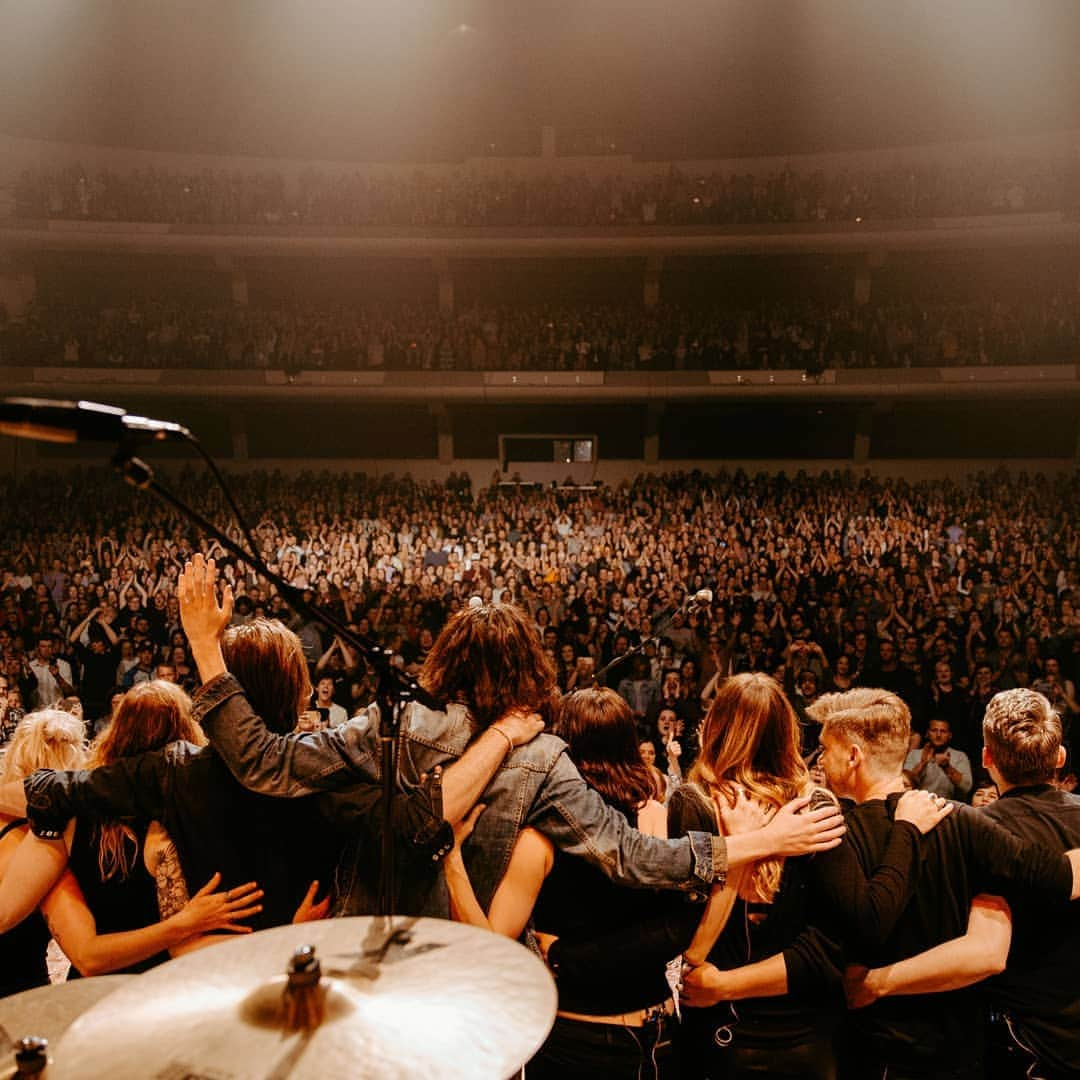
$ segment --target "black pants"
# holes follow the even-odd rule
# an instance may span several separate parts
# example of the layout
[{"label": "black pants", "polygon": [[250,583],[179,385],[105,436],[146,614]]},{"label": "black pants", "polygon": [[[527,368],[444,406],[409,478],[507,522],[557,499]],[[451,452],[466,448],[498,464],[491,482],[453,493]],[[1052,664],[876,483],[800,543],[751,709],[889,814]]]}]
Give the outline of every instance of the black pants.
[{"label": "black pants", "polygon": [[675,1021],[668,1017],[637,1027],[579,1021],[557,1017],[554,1026],[545,1043],[525,1068],[526,1080],[586,1080],[592,1078],[639,1080],[674,1080],[678,1073],[671,1031]]},{"label": "black pants", "polygon": [[889,1062],[879,1057],[846,1054],[841,1073],[842,1080],[984,1080],[985,1075],[983,1062],[942,1064],[917,1064]]},{"label": "black pants", "polygon": [[837,1074],[835,1056],[830,1038],[787,1047],[767,1046],[758,1032],[757,1045],[747,1045],[747,1038],[739,1033],[737,1025],[722,1022],[729,1017],[724,1009],[687,1009],[679,1033],[680,1080],[756,1080],[759,1076],[783,1080],[835,1080]]},{"label": "black pants", "polygon": [[994,1014],[987,1024],[987,1074],[988,1080],[1074,1080],[1080,1073],[1080,1062],[1069,1073],[1064,1073],[1040,1062],[1034,1050],[1026,1047],[1020,1034],[1010,1027],[1002,1015]]}]

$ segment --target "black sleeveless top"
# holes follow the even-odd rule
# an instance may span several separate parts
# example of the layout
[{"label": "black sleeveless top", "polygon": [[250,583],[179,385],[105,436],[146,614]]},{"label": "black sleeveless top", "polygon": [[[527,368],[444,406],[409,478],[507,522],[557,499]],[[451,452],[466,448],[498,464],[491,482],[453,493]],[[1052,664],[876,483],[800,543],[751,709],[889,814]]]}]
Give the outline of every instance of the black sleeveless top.
[{"label": "black sleeveless top", "polygon": [[[68,866],[77,880],[96,923],[98,934],[137,930],[160,921],[155,883],[143,865],[143,849],[148,826],[145,822],[130,825],[137,841],[130,867],[126,877],[117,872],[103,882],[99,865],[99,848],[100,826],[77,819]],[[138,974],[170,958],[166,951],[113,973]],[[125,850],[130,853],[133,849],[129,841]],[[69,978],[76,977],[74,968]]]},{"label": "black sleeveless top", "polygon": [[[49,981],[46,958],[46,950],[51,936],[43,916],[36,909],[27,918],[7,932],[0,935],[0,997],[47,985]],[[0,829],[0,839],[12,831],[27,824],[26,819],[17,819]]]},{"label": "black sleeveless top", "polygon": [[[674,946],[659,960],[641,948],[640,928],[670,916],[684,905],[678,895],[617,885],[584,859],[567,855],[556,849],[552,869],[542,886],[533,913],[534,930],[558,936],[561,949],[608,937],[619,955],[618,978],[611,977],[609,964],[596,965],[594,979],[584,965],[561,969],[558,981],[559,1009],[597,1016],[631,1012],[657,1005],[672,996],[665,977],[665,962],[679,953],[680,947]],[[624,814],[633,826],[637,823]]]}]

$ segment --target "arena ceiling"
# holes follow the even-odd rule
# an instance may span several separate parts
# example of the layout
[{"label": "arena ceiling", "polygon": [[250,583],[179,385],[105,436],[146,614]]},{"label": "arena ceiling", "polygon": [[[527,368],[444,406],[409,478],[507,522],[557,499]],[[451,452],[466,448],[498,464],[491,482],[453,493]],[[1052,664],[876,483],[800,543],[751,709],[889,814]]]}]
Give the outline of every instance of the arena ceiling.
[{"label": "arena ceiling", "polygon": [[363,159],[451,160],[475,153],[536,153],[540,125],[555,124],[565,146],[662,158],[792,152],[904,144],[1079,126],[1080,70],[1074,59],[1080,36],[1080,5],[1073,0],[678,0],[232,0],[3,0],[0,4],[0,130],[15,134],[161,149]]}]

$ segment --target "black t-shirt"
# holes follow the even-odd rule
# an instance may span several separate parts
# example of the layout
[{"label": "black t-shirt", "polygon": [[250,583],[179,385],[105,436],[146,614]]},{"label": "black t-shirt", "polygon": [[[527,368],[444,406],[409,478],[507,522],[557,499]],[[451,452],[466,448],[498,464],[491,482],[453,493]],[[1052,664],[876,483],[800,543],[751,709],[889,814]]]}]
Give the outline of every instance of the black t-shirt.
[{"label": "black t-shirt", "polygon": [[[1055,908],[1022,895],[1012,898],[1013,932],[1007,970],[985,985],[994,1004],[1006,1011],[1021,1040],[1037,1052],[1039,1060],[1066,1075],[1080,1068],[1080,911],[1075,904]],[[1048,785],[1012,789],[982,812],[1024,841],[1062,851],[1080,847],[1080,796],[1063,792]]]},{"label": "black t-shirt", "polygon": [[[1060,854],[1019,841],[981,812],[960,804],[935,830],[917,840],[918,862],[907,888],[911,898],[901,908],[880,906],[868,916],[850,907],[843,899],[853,877],[867,876],[884,862],[898,828],[913,834],[913,826],[893,824],[899,792],[886,798],[844,808],[848,833],[840,847],[815,859],[819,918],[826,932],[844,943],[846,960],[873,968],[905,959],[965,933],[971,902],[980,893],[1015,895],[1018,889],[1029,890],[1043,902],[1060,906],[1072,892],[1071,864]],[[848,1014],[848,1027],[863,1057],[915,1069],[965,1063],[979,1054],[975,1041],[982,1014],[974,991],[964,990],[945,994],[896,996]]]},{"label": "black t-shirt", "polygon": [[[103,879],[99,859],[100,825],[78,820],[75,829],[69,863],[95,921],[98,935],[136,930],[158,923],[160,917],[155,883],[144,866],[143,850],[147,825],[139,822],[130,826],[136,843],[124,842],[124,849],[131,859],[126,873],[120,868],[107,879]],[[164,951],[150,958],[121,969],[114,973],[138,974],[169,959],[168,953]]]},{"label": "black t-shirt", "polygon": [[[678,894],[644,889],[630,889],[615,883],[587,861],[556,851],[552,869],[541,889],[533,912],[535,930],[559,937],[558,966],[559,1009],[599,1016],[635,1011],[661,1003],[672,995],[665,978],[665,964],[688,945],[701,910],[690,908]],[[667,932],[661,936],[668,943],[659,958],[639,937],[639,928],[651,934],[658,922]],[[584,957],[594,953],[603,941],[601,962],[584,963]],[[611,977],[611,961],[618,961],[618,977]]]},{"label": "black t-shirt", "polygon": [[[725,1003],[704,1010],[687,1010],[690,1022],[702,1021],[707,1028],[730,1027],[737,1045],[761,1048],[788,1048],[826,1039],[836,1026],[844,1004],[840,989],[842,960],[838,947],[808,920],[808,876],[813,857],[785,859],[779,891],[771,904],[749,903],[737,898],[728,922],[708,956],[708,961],[722,970],[732,970],[782,953],[788,978],[788,993],[782,996],[740,1000],[734,1011]],[[669,804],[669,836],[681,836],[692,830],[717,833],[716,819],[704,796],[691,785],[682,785],[673,792]]]},{"label": "black t-shirt", "polygon": [[81,686],[81,698],[87,715],[93,719],[108,712],[110,692],[115,687],[117,666],[119,662],[119,649],[114,646],[107,646],[105,650],[99,654],[92,649],[79,644],[76,648],[82,671]]}]

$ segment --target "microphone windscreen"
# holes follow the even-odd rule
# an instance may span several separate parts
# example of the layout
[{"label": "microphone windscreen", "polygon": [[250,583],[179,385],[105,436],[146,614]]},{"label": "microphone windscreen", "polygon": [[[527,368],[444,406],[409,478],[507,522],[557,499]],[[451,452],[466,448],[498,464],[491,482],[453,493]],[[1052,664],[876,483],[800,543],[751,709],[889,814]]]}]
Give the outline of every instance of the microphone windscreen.
[{"label": "microphone windscreen", "polygon": [[483,606],[483,601],[481,597],[477,595],[475,595],[469,598],[468,605],[469,609],[476,609]]}]

